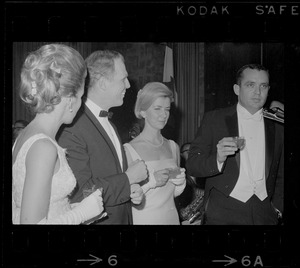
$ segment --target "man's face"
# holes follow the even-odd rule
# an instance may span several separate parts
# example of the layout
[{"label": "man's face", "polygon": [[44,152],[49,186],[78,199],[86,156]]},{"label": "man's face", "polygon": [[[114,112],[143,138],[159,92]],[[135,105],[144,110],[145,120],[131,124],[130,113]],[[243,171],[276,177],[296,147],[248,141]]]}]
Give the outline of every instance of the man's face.
[{"label": "man's face", "polygon": [[240,85],[234,84],[234,91],[237,96],[238,94],[238,100],[241,105],[246,109],[247,109],[249,113],[254,114],[263,107],[267,99],[269,88],[269,78],[267,72],[263,70],[257,70],[248,68],[243,71],[241,80]]},{"label": "man's face", "polygon": [[109,101],[109,109],[110,107],[114,107],[121,106],[123,103],[123,99],[125,95],[126,91],[126,89],[130,87],[130,84],[128,80],[128,75],[124,62],[119,58],[118,58],[114,60],[115,64],[115,72],[111,78],[112,79],[106,79],[107,98]]}]

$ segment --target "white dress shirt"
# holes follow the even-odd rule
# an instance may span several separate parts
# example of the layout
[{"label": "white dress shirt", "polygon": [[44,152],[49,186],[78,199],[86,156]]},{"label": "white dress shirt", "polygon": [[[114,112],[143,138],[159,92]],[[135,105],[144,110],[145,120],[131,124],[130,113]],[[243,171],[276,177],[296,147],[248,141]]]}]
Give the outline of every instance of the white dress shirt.
[{"label": "white dress shirt", "polygon": [[240,152],[240,171],[238,180],[233,190],[230,194],[230,196],[239,200],[245,203],[254,193],[260,200],[264,200],[267,196],[265,177],[265,135],[264,122],[262,114],[262,109],[257,112],[253,115],[248,112],[245,108],[238,103],[237,108],[239,135],[245,137],[245,147]]},{"label": "white dress shirt", "polygon": [[100,117],[99,115],[101,110],[104,110],[96,104],[91,100],[88,98],[87,97],[85,104],[95,116],[106,132],[110,138],[116,150],[120,163],[122,169],[123,167],[123,161],[121,148],[121,144],[115,131],[108,119],[108,117]]}]

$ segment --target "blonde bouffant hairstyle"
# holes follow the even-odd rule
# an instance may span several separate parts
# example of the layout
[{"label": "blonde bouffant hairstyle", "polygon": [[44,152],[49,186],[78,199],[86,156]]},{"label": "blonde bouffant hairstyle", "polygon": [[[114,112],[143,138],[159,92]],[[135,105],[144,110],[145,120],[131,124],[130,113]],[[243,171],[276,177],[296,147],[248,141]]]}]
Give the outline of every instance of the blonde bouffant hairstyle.
[{"label": "blonde bouffant hairstyle", "polygon": [[55,105],[59,104],[62,97],[69,97],[76,96],[78,91],[84,82],[87,68],[84,60],[78,51],[66,45],[60,44],[47,44],[35,51],[30,53],[27,57],[23,65],[21,73],[20,94],[21,99],[30,107],[33,113],[48,113],[53,111]]},{"label": "blonde bouffant hairstyle", "polygon": [[134,111],[135,115],[138,119],[142,119],[141,111],[146,111],[152,104],[155,100],[161,97],[171,98],[170,99],[171,102],[174,102],[173,93],[165,84],[158,82],[148,82],[138,93]]}]

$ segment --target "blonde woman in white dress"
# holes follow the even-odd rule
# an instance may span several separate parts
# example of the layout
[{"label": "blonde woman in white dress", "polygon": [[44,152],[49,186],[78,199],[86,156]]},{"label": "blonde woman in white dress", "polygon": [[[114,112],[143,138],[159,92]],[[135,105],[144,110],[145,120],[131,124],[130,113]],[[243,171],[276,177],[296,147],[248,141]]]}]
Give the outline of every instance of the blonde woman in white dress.
[{"label": "blonde woman in white dress", "polygon": [[20,134],[13,145],[12,158],[13,165],[12,170],[13,174],[12,191],[12,224],[80,224],[96,217],[103,211],[103,205],[101,193],[99,189],[71,208],[68,197],[76,187],[76,180],[67,162],[65,150],[59,146],[55,140],[55,136],[61,124],[70,124],[75,116],[81,104],[81,98],[84,92],[84,84],[87,71],[84,60],[78,52],[72,48],[61,44],[48,44],[29,54],[23,65],[21,74],[20,97],[29,106],[36,115]]},{"label": "blonde woman in white dress", "polygon": [[168,87],[161,83],[157,82],[152,82],[145,85],[138,93],[135,108],[135,114],[137,118],[144,120],[144,127],[141,133],[131,141],[124,145],[129,164],[136,159],[140,159],[144,160],[147,167],[149,176],[146,183],[141,184],[145,195],[144,199],[140,205],[134,205],[132,209],[133,215],[133,224],[152,225],[180,225],[178,213],[175,206],[174,198],[182,193],[186,184],[185,173],[185,169],[180,167],[180,159],[179,146],[172,140],[168,140],[162,136],[161,131],[165,126],[168,120],[173,99],[173,93]]}]

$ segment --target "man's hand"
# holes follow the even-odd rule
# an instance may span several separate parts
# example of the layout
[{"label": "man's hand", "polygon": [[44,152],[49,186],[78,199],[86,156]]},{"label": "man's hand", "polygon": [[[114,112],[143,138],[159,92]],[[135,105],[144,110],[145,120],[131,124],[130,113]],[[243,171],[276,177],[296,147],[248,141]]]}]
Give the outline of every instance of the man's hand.
[{"label": "man's hand", "polygon": [[148,174],[147,167],[143,160],[141,160],[137,159],[131,163],[125,173],[127,174],[130,184],[135,184],[140,182],[144,180],[148,177]]},{"label": "man's hand", "polygon": [[233,137],[225,137],[217,143],[217,160],[220,164],[224,162],[227,158],[228,155],[233,155],[238,150],[236,142],[235,143]]},{"label": "man's hand", "polygon": [[131,193],[130,198],[131,196],[131,201],[132,203],[137,205],[141,203],[144,197],[144,194],[142,189],[139,184],[131,184]]}]

